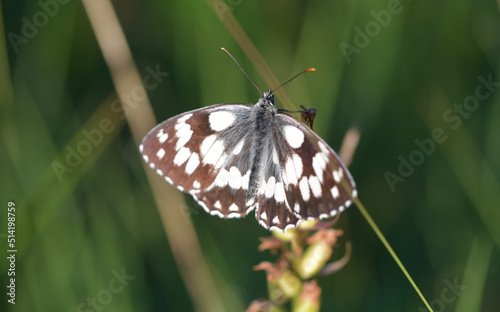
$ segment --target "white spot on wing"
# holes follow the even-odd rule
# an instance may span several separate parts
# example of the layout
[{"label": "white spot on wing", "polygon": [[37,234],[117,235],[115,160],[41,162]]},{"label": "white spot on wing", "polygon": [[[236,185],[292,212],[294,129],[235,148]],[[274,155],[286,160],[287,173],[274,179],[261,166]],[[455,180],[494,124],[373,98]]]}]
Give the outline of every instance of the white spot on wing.
[{"label": "white spot on wing", "polygon": [[191,152],[189,148],[183,147],[177,153],[173,161],[175,165],[180,166],[185,162],[187,161],[191,154]]},{"label": "white spot on wing", "polygon": [[208,152],[214,143],[217,138],[218,137],[214,134],[212,134],[204,139],[200,147],[200,150],[202,157],[206,157],[205,156]]},{"label": "white spot on wing", "polygon": [[288,125],[283,128],[284,135],[286,140],[291,147],[294,148],[299,148],[302,144],[304,140],[304,133],[300,130],[294,126],[292,126]]},{"label": "white spot on wing", "polygon": [[206,212],[210,212],[210,211],[203,201],[198,201],[197,199],[197,203],[201,206],[202,206],[202,207]]},{"label": "white spot on wing", "polygon": [[353,190],[352,193],[352,197],[355,198],[359,195],[358,194],[357,190]]},{"label": "white spot on wing", "polygon": [[325,169],[327,165],[322,155],[322,153],[317,153],[312,159],[312,165],[316,175],[321,183],[322,181],[323,183],[323,179],[324,169]]},{"label": "white spot on wing", "polygon": [[288,184],[290,184],[297,185],[298,181],[298,179],[296,175],[295,167],[293,162],[293,158],[289,157],[285,165],[285,171],[287,179]]},{"label": "white spot on wing", "polygon": [[229,173],[229,179],[228,183],[230,187],[234,189],[238,189],[241,187],[242,183],[242,177],[240,172],[238,168],[234,166],[230,168]]},{"label": "white spot on wing", "polygon": [[219,140],[216,140],[210,148],[206,154],[203,159],[203,163],[215,165],[218,162],[224,151],[224,145],[223,141]]},{"label": "white spot on wing", "polygon": [[226,170],[222,168],[219,172],[214,182],[216,186],[222,187],[226,186],[228,182],[229,172]]},{"label": "white spot on wing", "polygon": [[218,217],[223,218],[224,218],[224,216],[220,211],[214,210],[212,210],[208,212],[212,215],[220,216]]},{"label": "white spot on wing", "polygon": [[163,158],[165,154],[165,150],[162,148],[160,148],[157,153],[158,154],[156,154],[159,159],[162,159]]},{"label": "white spot on wing", "polygon": [[221,168],[224,164],[227,158],[227,154],[226,153],[222,153],[222,154],[219,158],[219,159],[215,165],[215,168]]},{"label": "white spot on wing", "polygon": [[299,183],[299,187],[301,192],[302,198],[303,196],[304,201],[308,201],[310,197],[310,193],[308,180],[307,177],[303,177],[300,181]]},{"label": "white spot on wing", "polygon": [[341,179],[339,173],[337,171],[333,171],[333,177],[335,181],[335,182],[340,183]]},{"label": "white spot on wing", "polygon": [[175,150],[177,151],[178,150],[186,144],[191,139],[193,132],[193,131],[189,129],[189,130],[183,133],[182,136],[180,136],[176,144]]},{"label": "white spot on wing", "polygon": [[239,207],[235,204],[234,203],[230,205],[229,210],[234,212],[238,212],[239,211]]},{"label": "white spot on wing", "polygon": [[302,160],[299,155],[295,154],[293,154],[293,161],[295,169],[297,180],[302,176],[303,170],[303,165]]},{"label": "white spot on wing", "polygon": [[158,175],[163,176],[163,172],[159,169],[156,170],[158,171],[156,171]]},{"label": "white spot on wing", "polygon": [[240,153],[244,144],[244,140],[241,140],[235,147],[232,152],[232,154],[237,155]]},{"label": "white spot on wing", "polygon": [[265,229],[269,229],[269,228],[266,223],[262,220],[259,220],[259,224],[265,228]]},{"label": "white spot on wing", "polygon": [[187,163],[185,168],[185,172],[189,175],[191,175],[196,169],[199,166],[200,162],[199,156],[198,153],[192,153],[192,154]]},{"label": "white spot on wing", "polygon": [[265,196],[268,198],[270,198],[273,196],[275,189],[275,179],[272,175],[268,180],[265,192]]},{"label": "white spot on wing", "polygon": [[260,183],[262,184],[260,185],[258,190],[258,194],[264,194],[266,190],[266,183],[264,180]]},{"label": "white spot on wing", "polygon": [[190,113],[188,114],[187,114],[179,118],[177,122],[179,123],[183,123],[192,117],[193,115],[194,114]]},{"label": "white spot on wing", "polygon": [[162,134],[159,138],[159,142],[161,143],[164,143],[168,138],[168,134],[166,133]]},{"label": "white spot on wing", "polygon": [[199,181],[195,180],[193,183],[193,187],[196,189],[199,189],[201,185]]},{"label": "white spot on wing", "polygon": [[275,164],[278,164],[279,162],[278,156],[277,152],[275,148],[273,148],[272,153],[272,159]]},{"label": "white spot on wing", "polygon": [[249,179],[251,171],[249,169],[246,174],[242,176],[241,185],[242,189],[247,190],[249,186]]},{"label": "white spot on wing", "polygon": [[187,132],[191,130],[191,126],[190,125],[183,122],[184,123],[179,123],[175,125],[176,135],[179,138],[185,134]]},{"label": "white spot on wing", "polygon": [[272,223],[276,224],[280,224],[280,222],[278,216],[275,216],[272,221]]},{"label": "white spot on wing", "polygon": [[334,199],[337,199],[339,196],[339,191],[337,186],[334,186],[331,190],[332,195]]},{"label": "white spot on wing", "polygon": [[322,189],[321,184],[319,180],[316,176],[310,176],[309,179],[309,184],[311,189],[314,196],[314,197],[318,198],[321,197],[322,193]]},{"label": "white spot on wing", "polygon": [[346,208],[350,206],[352,204],[351,200],[347,200],[345,203]]},{"label": "white spot on wing", "polygon": [[254,206],[255,202],[255,200],[256,199],[252,198],[246,202],[246,204],[249,208],[250,207]]},{"label": "white spot on wing", "polygon": [[214,204],[213,206],[218,209],[221,209],[222,208],[221,205],[220,201],[218,199]]},{"label": "white spot on wing", "polygon": [[263,220],[267,220],[267,215],[265,211],[261,213],[260,218]]},{"label": "white spot on wing", "polygon": [[143,155],[143,158],[146,163],[148,163],[149,159],[147,155]]},{"label": "white spot on wing", "polygon": [[283,184],[282,182],[278,182],[275,187],[274,196],[276,202],[280,203],[284,202],[286,197],[284,189]]},{"label": "white spot on wing", "polygon": [[139,147],[140,152],[142,153],[143,151],[143,147],[142,143]]},{"label": "white spot on wing", "polygon": [[228,213],[227,218],[238,218],[242,217],[240,213],[238,212],[234,212],[229,214]]},{"label": "white spot on wing", "polygon": [[294,205],[294,211],[297,213],[301,212],[300,211],[300,205],[296,202]]},{"label": "white spot on wing", "polygon": [[214,131],[220,131],[224,130],[233,125],[236,118],[236,117],[237,116],[230,112],[226,111],[217,111],[210,113],[209,118],[210,128]]},{"label": "white spot on wing", "polygon": [[318,141],[318,145],[323,153],[327,155],[328,155],[329,150],[328,149],[325,144],[324,144],[320,141]]}]

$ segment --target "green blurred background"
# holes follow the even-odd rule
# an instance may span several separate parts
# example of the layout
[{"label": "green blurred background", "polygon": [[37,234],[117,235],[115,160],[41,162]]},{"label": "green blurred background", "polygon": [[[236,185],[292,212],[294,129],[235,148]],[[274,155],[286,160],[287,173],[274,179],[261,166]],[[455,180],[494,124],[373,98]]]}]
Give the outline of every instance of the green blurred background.
[{"label": "green blurred background", "polygon": [[[500,33],[499,3],[492,0],[426,1],[270,1],[228,0],[214,11],[206,1],[133,1],[112,2],[141,78],[158,68],[164,73],[147,93],[158,122],[191,109],[218,103],[254,103],[260,95],[220,47],[228,48],[262,89],[271,88],[224,24],[233,13],[280,83],[307,67],[317,68],[284,87],[297,109],[300,104],[318,109],[314,129],[336,150],[350,126],[359,126],[361,139],[350,169],[358,185],[360,198],[436,311],[500,311],[500,103],[499,79]],[[110,72],[83,4],[79,1],[1,1],[3,40],[0,44],[1,166],[1,285],[4,292],[7,284],[7,202],[16,203],[16,306],[7,303],[8,296],[2,294],[1,311],[215,311],[195,305],[176,262],[129,126],[112,107],[119,102]],[[337,226],[346,232],[332,257],[342,257],[346,240],[352,243],[351,262],[338,273],[318,279],[322,289],[322,311],[426,311],[422,302],[355,206],[343,213]],[[243,311],[253,299],[267,296],[265,274],[251,269],[263,260],[274,261],[277,256],[257,251],[258,238],[269,235],[251,215],[241,220],[224,220],[208,215],[186,195],[187,210],[176,201],[162,203],[183,221],[178,224],[179,232],[193,224],[215,288],[211,289],[226,311]],[[57,173],[55,162],[64,164],[65,158],[105,117],[110,119],[112,128],[69,172]],[[420,151],[415,139],[427,144],[427,155]],[[443,142],[430,144],[434,134]],[[116,279],[124,270],[129,279]],[[98,298],[94,307],[87,298]],[[406,161],[417,163],[412,171]]]}]

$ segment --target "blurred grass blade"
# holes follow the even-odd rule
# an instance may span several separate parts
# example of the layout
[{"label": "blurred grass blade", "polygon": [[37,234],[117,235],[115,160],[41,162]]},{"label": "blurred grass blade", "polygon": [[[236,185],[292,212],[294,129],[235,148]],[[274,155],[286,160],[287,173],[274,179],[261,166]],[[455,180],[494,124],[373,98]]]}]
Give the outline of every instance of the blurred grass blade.
[{"label": "blurred grass blade", "polygon": [[[192,224],[183,222],[180,211],[172,208],[180,205],[183,201],[182,195],[172,187],[168,186],[163,179],[144,166],[149,180],[162,218],[163,224],[175,258],[194,305],[198,311],[223,311],[223,304],[203,255]],[[131,53],[111,2],[107,0],[87,0],[83,3],[110,71],[118,94],[127,94],[135,87],[141,87],[145,93],[140,76],[132,59]],[[136,143],[139,144],[142,138],[156,123],[148,97],[139,102],[134,114],[127,114],[127,119]],[[121,98],[122,104],[127,102],[126,98]],[[166,204],[172,203],[171,208]]]},{"label": "blurred grass blade", "polygon": [[[447,133],[446,141],[438,145],[443,153],[463,188],[495,243],[500,247],[500,228],[497,223],[500,219],[500,211],[499,207],[500,199],[500,183],[491,166],[485,157],[465,125],[462,125]],[[452,109],[452,105],[442,90],[436,87],[431,89],[431,101],[422,101],[419,105],[419,111],[430,132],[434,129],[442,127],[444,123],[442,117],[442,113]],[[430,114],[425,110],[430,109]]]},{"label": "blurred grass blade", "polygon": [[477,312],[481,311],[481,304],[485,285],[488,277],[488,273],[494,244],[489,238],[482,235],[477,235],[473,241],[469,254],[469,256],[463,278],[463,282],[461,282],[465,288],[458,295],[458,300],[455,312]]},{"label": "blurred grass blade", "polygon": [[433,312],[431,307],[410,275],[403,264],[398,257],[385,237],[369,214],[362,203],[358,196],[357,198],[354,199],[354,202],[364,217],[386,248],[397,264],[417,293],[428,309],[429,311]]},{"label": "blurred grass blade", "polygon": [[[281,84],[272,72],[250,39],[225,3],[219,0],[206,0],[207,3],[219,18],[224,26],[225,26],[245,54],[265,80],[270,88],[276,88]],[[295,108],[290,98],[287,94],[284,89],[281,89],[275,93],[280,100],[284,107],[291,110]]]},{"label": "blurred grass blade", "polygon": [[19,153],[18,138],[18,134],[16,133],[15,120],[13,116],[12,108],[14,99],[10,74],[10,68],[8,60],[5,31],[4,26],[2,3],[0,1],[0,32],[3,36],[0,40],[0,69],[0,88],[1,132],[2,138],[11,159],[19,174],[20,171],[18,157]]}]

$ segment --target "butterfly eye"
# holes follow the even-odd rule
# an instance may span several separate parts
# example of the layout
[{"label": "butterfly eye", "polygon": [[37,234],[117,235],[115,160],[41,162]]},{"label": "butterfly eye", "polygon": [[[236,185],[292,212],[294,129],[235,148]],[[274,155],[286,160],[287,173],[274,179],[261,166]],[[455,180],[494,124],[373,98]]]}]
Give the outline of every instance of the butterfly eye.
[{"label": "butterfly eye", "polygon": [[268,99],[274,106],[274,95],[272,92],[268,98]]},{"label": "butterfly eye", "polygon": [[273,91],[269,90],[263,94],[262,99],[266,100],[267,101],[274,106],[274,95]]}]

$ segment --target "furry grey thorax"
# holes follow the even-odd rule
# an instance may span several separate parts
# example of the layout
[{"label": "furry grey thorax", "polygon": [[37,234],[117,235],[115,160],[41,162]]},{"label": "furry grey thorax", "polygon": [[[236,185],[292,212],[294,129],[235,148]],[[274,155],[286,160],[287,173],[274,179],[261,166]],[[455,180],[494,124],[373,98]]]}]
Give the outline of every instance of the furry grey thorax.
[{"label": "furry grey thorax", "polygon": [[268,148],[274,144],[274,139],[270,132],[275,126],[276,121],[275,117],[278,111],[274,104],[274,93],[270,90],[264,93],[257,103],[252,108],[252,117],[254,125],[251,153],[252,166],[249,181],[249,187],[247,195],[247,200],[256,199],[256,195],[259,186],[258,182],[264,174],[262,170],[268,160],[263,158],[264,155],[271,155],[271,151]]}]

